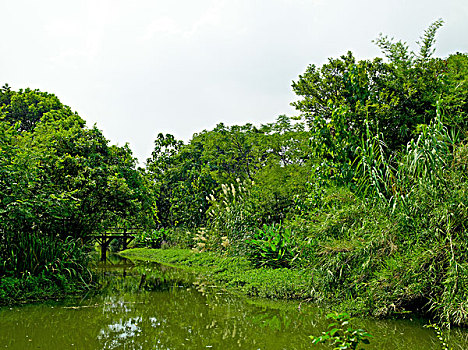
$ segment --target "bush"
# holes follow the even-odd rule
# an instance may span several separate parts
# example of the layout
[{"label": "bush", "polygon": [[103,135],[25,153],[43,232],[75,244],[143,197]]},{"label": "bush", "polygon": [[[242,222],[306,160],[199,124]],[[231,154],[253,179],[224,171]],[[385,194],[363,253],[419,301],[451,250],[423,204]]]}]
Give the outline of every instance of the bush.
[{"label": "bush", "polygon": [[165,242],[169,232],[169,229],[161,228],[160,229],[146,230],[139,232],[135,239],[134,247],[161,248],[162,242]]},{"label": "bush", "polygon": [[372,336],[363,329],[355,329],[350,326],[349,323],[351,319],[347,313],[332,313],[327,315],[327,319],[332,319],[333,321],[329,326],[329,331],[325,332],[320,336],[310,336],[313,344],[328,343],[334,346],[334,349],[339,350],[345,350],[347,349],[356,350],[360,344],[370,344],[368,337]]},{"label": "bush", "polygon": [[298,256],[295,256],[295,245],[294,245],[292,232],[289,228],[284,228],[280,225],[264,225],[262,229],[256,229],[251,238],[247,240],[249,247],[249,259],[257,266],[265,266],[277,268],[284,267],[289,267],[292,262]]}]

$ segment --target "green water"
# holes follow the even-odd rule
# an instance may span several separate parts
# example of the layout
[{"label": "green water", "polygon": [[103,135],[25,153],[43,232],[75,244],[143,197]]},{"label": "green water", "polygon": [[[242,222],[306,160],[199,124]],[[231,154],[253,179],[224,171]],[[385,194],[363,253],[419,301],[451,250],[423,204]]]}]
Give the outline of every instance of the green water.
[{"label": "green water", "polygon": [[[317,335],[328,326],[322,312],[306,304],[252,300],[237,297],[197,279],[182,271],[161,266],[147,264],[135,265],[115,261],[113,265],[109,263],[99,268],[104,287],[102,293],[81,299],[53,302],[0,309],[0,349],[172,349],[329,349],[321,345],[312,345],[308,335],[313,334]],[[363,327],[374,336],[368,349],[441,349],[433,331],[422,327],[423,323],[417,320],[383,321],[367,320],[355,320],[353,326]],[[468,349],[468,330],[451,330],[449,335],[450,345],[457,349]]]}]

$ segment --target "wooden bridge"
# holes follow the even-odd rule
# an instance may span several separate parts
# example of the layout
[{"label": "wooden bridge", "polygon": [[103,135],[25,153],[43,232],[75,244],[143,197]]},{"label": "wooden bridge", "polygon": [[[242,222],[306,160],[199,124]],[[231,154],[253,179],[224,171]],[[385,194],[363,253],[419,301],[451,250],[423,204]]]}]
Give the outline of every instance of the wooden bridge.
[{"label": "wooden bridge", "polygon": [[123,250],[127,249],[128,245],[136,236],[137,232],[141,230],[140,228],[109,228],[103,233],[87,236],[91,242],[96,242],[100,245],[101,249],[101,261],[105,261],[107,254],[107,250],[110,244],[114,239],[118,240],[121,244]]}]

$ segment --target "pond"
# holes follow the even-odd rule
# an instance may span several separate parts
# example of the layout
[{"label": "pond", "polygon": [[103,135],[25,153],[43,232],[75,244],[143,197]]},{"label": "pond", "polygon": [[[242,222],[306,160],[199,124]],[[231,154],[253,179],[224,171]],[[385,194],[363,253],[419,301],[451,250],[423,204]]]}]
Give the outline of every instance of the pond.
[{"label": "pond", "polygon": [[[238,297],[180,270],[155,264],[142,263],[134,264],[128,261],[113,260],[99,266],[98,270],[102,280],[103,288],[101,293],[83,298],[4,308],[0,308],[0,349],[166,349],[279,349],[330,349],[322,345],[312,345],[308,335],[318,335],[327,328],[328,323],[322,311],[305,303],[256,300]],[[434,331],[423,327],[424,323],[417,319],[381,321],[358,319],[353,321],[353,326],[366,328],[373,336],[371,343],[366,349],[441,349]],[[449,333],[450,345],[455,349],[468,349],[468,331],[456,328]]]}]

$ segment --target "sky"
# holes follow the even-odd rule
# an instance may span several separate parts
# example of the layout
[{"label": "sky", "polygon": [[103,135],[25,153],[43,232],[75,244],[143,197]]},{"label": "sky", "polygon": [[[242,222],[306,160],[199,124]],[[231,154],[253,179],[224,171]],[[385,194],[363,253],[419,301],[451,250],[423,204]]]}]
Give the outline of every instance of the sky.
[{"label": "sky", "polygon": [[82,117],[90,128],[95,124],[113,144],[123,145],[127,142],[142,165],[151,154],[157,133],[169,133],[187,142],[194,133],[214,128],[220,122],[230,125],[271,123],[281,114],[292,116],[299,114],[289,105],[296,99],[290,85],[310,64],[323,65],[330,57],[337,57],[351,50],[359,60],[383,56],[372,42],[381,33],[407,42],[413,50],[417,50],[416,42],[431,23],[440,18],[446,23],[438,30],[435,56],[443,57],[456,52],[468,52],[468,0],[187,0],[126,0],[0,0],[0,85],[8,84],[15,90],[28,87],[55,94]]}]

